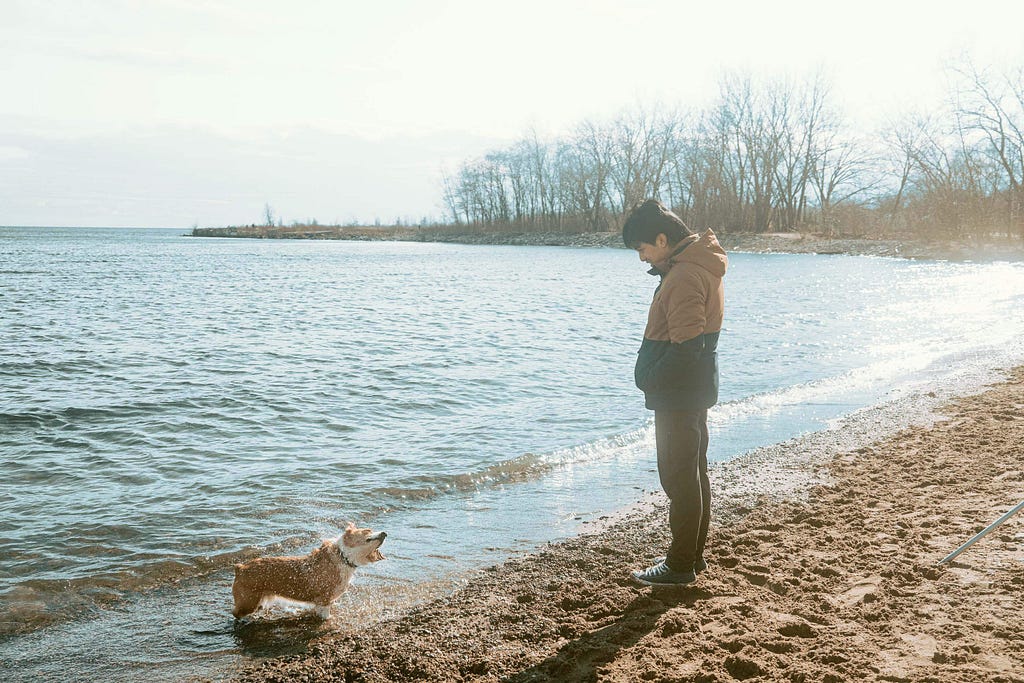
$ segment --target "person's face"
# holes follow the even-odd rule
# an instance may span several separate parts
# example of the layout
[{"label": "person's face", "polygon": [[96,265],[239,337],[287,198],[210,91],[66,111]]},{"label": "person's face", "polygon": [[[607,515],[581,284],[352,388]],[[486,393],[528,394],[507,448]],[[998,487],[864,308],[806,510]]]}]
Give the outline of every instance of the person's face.
[{"label": "person's face", "polygon": [[669,245],[666,235],[662,234],[658,234],[653,245],[642,241],[636,247],[640,260],[651,265],[667,261],[671,255],[673,245]]}]

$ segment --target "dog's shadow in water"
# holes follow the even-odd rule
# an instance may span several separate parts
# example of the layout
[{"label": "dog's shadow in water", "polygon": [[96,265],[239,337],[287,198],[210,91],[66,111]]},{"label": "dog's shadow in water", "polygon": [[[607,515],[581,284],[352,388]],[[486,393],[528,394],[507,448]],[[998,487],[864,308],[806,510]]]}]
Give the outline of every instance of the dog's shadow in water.
[{"label": "dog's shadow in water", "polygon": [[329,621],[325,621],[313,612],[293,615],[235,621],[232,630],[232,635],[241,653],[247,657],[266,658],[307,653],[311,642],[335,630]]}]

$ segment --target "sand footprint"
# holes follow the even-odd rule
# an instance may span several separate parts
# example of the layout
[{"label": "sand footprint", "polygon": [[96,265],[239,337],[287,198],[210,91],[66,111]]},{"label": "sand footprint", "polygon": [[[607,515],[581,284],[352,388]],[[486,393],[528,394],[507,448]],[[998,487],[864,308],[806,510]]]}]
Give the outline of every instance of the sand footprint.
[{"label": "sand footprint", "polygon": [[877,599],[877,595],[881,580],[881,576],[872,576],[854,584],[844,592],[836,596],[837,602],[844,607],[850,607],[859,603],[868,603],[873,602]]},{"label": "sand footprint", "polygon": [[778,624],[775,630],[781,635],[788,638],[815,638],[819,635],[812,625],[805,619],[795,614],[783,613],[775,613],[774,616]]}]

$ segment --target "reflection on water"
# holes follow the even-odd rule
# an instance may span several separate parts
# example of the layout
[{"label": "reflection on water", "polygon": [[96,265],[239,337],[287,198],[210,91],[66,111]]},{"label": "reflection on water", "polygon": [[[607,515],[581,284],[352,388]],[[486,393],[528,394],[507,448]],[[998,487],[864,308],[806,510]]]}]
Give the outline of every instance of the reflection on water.
[{"label": "reflection on water", "polygon": [[[324,621],[311,612],[306,611],[298,614],[286,615],[270,613],[261,618],[245,622],[233,623],[231,632],[238,649],[243,656],[254,658],[267,658],[308,652],[308,644],[317,638],[334,631],[329,621]],[[214,632],[208,635],[222,635]]]}]

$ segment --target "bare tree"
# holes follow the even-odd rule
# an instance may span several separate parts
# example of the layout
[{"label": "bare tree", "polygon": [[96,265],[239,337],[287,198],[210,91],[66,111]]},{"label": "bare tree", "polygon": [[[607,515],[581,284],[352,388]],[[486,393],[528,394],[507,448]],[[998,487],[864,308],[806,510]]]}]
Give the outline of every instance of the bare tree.
[{"label": "bare tree", "polygon": [[812,80],[796,85],[777,83],[772,94],[778,114],[775,119],[779,148],[779,162],[776,168],[776,184],[778,196],[776,213],[778,226],[783,229],[796,229],[805,221],[808,204],[808,191],[821,156],[828,153],[832,140],[840,133],[841,123],[839,116],[828,104],[829,85],[819,71]]},{"label": "bare tree", "polygon": [[956,95],[958,109],[965,131],[977,134],[987,157],[1001,170],[1000,186],[995,190],[1006,194],[1006,222],[1008,230],[1014,231],[1024,238],[1024,69],[1019,67],[1000,75],[978,69],[970,60],[955,70],[962,80]]},{"label": "bare tree", "polygon": [[835,219],[834,209],[845,202],[870,191],[877,185],[878,181],[869,176],[872,166],[870,158],[864,153],[856,143],[848,140],[838,140],[834,137],[830,137],[823,141],[818,151],[814,154],[809,179],[813,187],[818,204],[819,224],[822,231],[831,236],[842,229]]},{"label": "bare tree", "polygon": [[455,182],[446,170],[442,168],[441,172],[442,184],[442,200],[451,217],[451,221],[457,225],[461,223],[464,218],[468,222],[468,217],[464,213],[464,207],[461,202],[459,192]]},{"label": "bare tree", "polygon": [[881,136],[886,153],[886,159],[888,167],[887,174],[897,179],[896,188],[890,202],[882,202],[883,206],[887,203],[887,217],[890,228],[894,227],[901,209],[904,198],[910,187],[911,175],[915,167],[915,160],[919,153],[921,127],[908,120],[889,124]]},{"label": "bare tree", "polygon": [[595,124],[589,121],[583,121],[573,134],[570,144],[572,149],[566,155],[568,193],[572,200],[574,208],[582,213],[591,230],[602,230],[608,227],[610,205],[604,204],[609,195],[609,185],[614,157],[614,141],[610,129]]},{"label": "bare tree", "polygon": [[657,195],[668,165],[668,154],[671,147],[671,138],[675,123],[669,116],[639,108],[619,116],[610,128],[614,145],[610,170],[609,201],[624,214],[645,198]]}]

